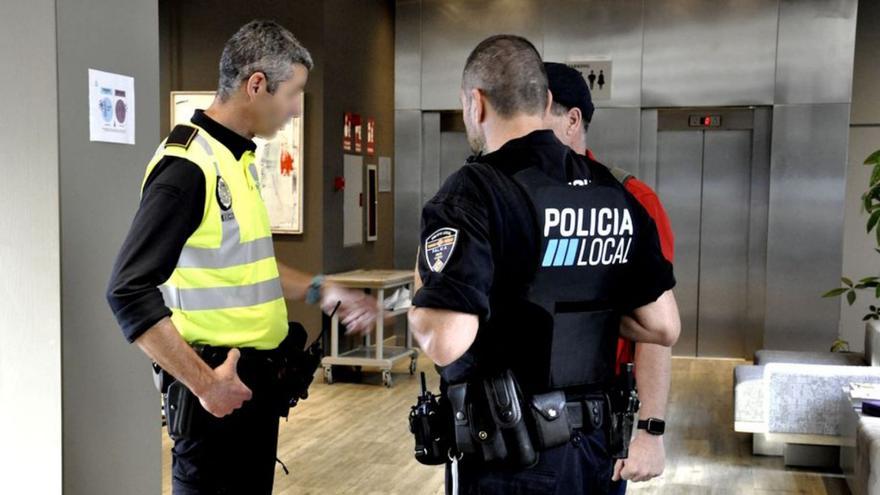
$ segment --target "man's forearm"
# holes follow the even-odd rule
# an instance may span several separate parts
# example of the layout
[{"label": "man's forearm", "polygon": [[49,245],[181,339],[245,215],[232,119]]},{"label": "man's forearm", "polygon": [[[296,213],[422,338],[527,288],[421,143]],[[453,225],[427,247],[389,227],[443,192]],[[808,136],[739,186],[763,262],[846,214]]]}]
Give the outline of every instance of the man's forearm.
[{"label": "man's forearm", "polygon": [[637,344],[635,354],[635,367],[636,381],[641,402],[639,413],[640,419],[654,418],[665,419],[671,376],[671,348],[652,344]]},{"label": "man's forearm", "polygon": [[165,370],[185,385],[197,396],[202,396],[212,385],[215,378],[213,371],[182,338],[170,318],[165,317],[135,340],[135,342],[145,353]]},{"label": "man's forearm", "polygon": [[309,274],[289,267],[280,262],[277,263],[282,287],[282,292],[285,299],[290,300],[304,300],[314,275]]}]

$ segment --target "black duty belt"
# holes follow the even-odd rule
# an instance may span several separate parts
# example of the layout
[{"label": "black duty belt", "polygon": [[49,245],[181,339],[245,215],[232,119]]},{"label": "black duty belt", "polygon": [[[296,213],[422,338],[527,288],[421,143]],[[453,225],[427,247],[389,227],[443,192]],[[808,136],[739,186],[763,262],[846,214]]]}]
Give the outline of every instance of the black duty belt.
[{"label": "black duty belt", "polygon": [[566,412],[572,429],[581,429],[587,431],[592,431],[603,427],[606,420],[606,410],[607,406],[604,398],[589,398],[584,400],[570,401],[566,401]]}]

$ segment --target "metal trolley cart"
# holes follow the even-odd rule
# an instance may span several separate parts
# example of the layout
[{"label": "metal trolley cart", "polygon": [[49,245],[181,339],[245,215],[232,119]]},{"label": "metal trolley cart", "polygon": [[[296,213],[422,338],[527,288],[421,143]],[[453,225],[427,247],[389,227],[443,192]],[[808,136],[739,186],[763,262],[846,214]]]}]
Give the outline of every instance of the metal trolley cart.
[{"label": "metal trolley cart", "polygon": [[331,353],[322,360],[325,383],[333,384],[333,366],[375,367],[381,369],[383,385],[390,388],[393,384],[391,370],[396,362],[410,358],[409,371],[411,375],[416,371],[418,352],[412,348],[412,337],[405,321],[406,336],[405,347],[384,345],[384,317],[406,316],[409,305],[389,310],[384,307],[386,293],[390,294],[396,289],[406,287],[412,295],[414,277],[412,271],[398,270],[356,270],[337,274],[328,275],[326,279],[342,286],[359,289],[371,289],[378,302],[380,315],[376,324],[376,344],[371,344],[371,335],[366,335],[364,345],[339,354],[339,335],[340,327],[338,314],[331,318]]}]

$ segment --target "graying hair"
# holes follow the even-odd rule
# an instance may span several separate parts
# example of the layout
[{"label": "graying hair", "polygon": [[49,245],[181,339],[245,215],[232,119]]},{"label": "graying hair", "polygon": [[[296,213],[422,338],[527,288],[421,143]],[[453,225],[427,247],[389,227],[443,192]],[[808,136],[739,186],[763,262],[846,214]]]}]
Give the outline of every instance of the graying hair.
[{"label": "graying hair", "polygon": [[225,100],[239,87],[241,83],[257,72],[263,73],[266,78],[268,92],[274,93],[280,83],[291,78],[293,74],[292,64],[300,64],[311,70],[313,66],[313,60],[308,50],[294,37],[292,33],[274,21],[262,20],[254,20],[244,25],[226,42],[220,60],[218,94],[221,100]]}]

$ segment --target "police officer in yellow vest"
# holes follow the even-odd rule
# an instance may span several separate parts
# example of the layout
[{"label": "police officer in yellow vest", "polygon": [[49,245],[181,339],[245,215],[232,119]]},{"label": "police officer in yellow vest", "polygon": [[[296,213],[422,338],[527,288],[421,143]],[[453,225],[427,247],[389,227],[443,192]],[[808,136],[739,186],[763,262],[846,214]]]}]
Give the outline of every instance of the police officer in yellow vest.
[{"label": "police officer in yellow vest", "polygon": [[[139,208],[116,261],[106,297],[128,341],[136,343],[163,371],[177,379],[168,392],[168,400],[191,393],[194,411],[173,444],[173,494],[271,494],[276,458],[279,411],[279,346],[288,339],[288,318],[284,299],[320,304],[325,313],[335,308],[350,331],[366,332],[376,320],[375,301],[360,291],[349,291],[276,262],[267,212],[260,195],[254,159],[254,136],[271,136],[292,118],[301,114],[300,97],[313,64],[310,53],[284,28],[270,20],[248,22],[227,41],[220,59],[218,96],[206,111],[195,111],[190,124],[175,126],[147,166]],[[166,409],[170,425],[177,427],[179,419]],[[297,335],[300,348],[305,339]]]}]

